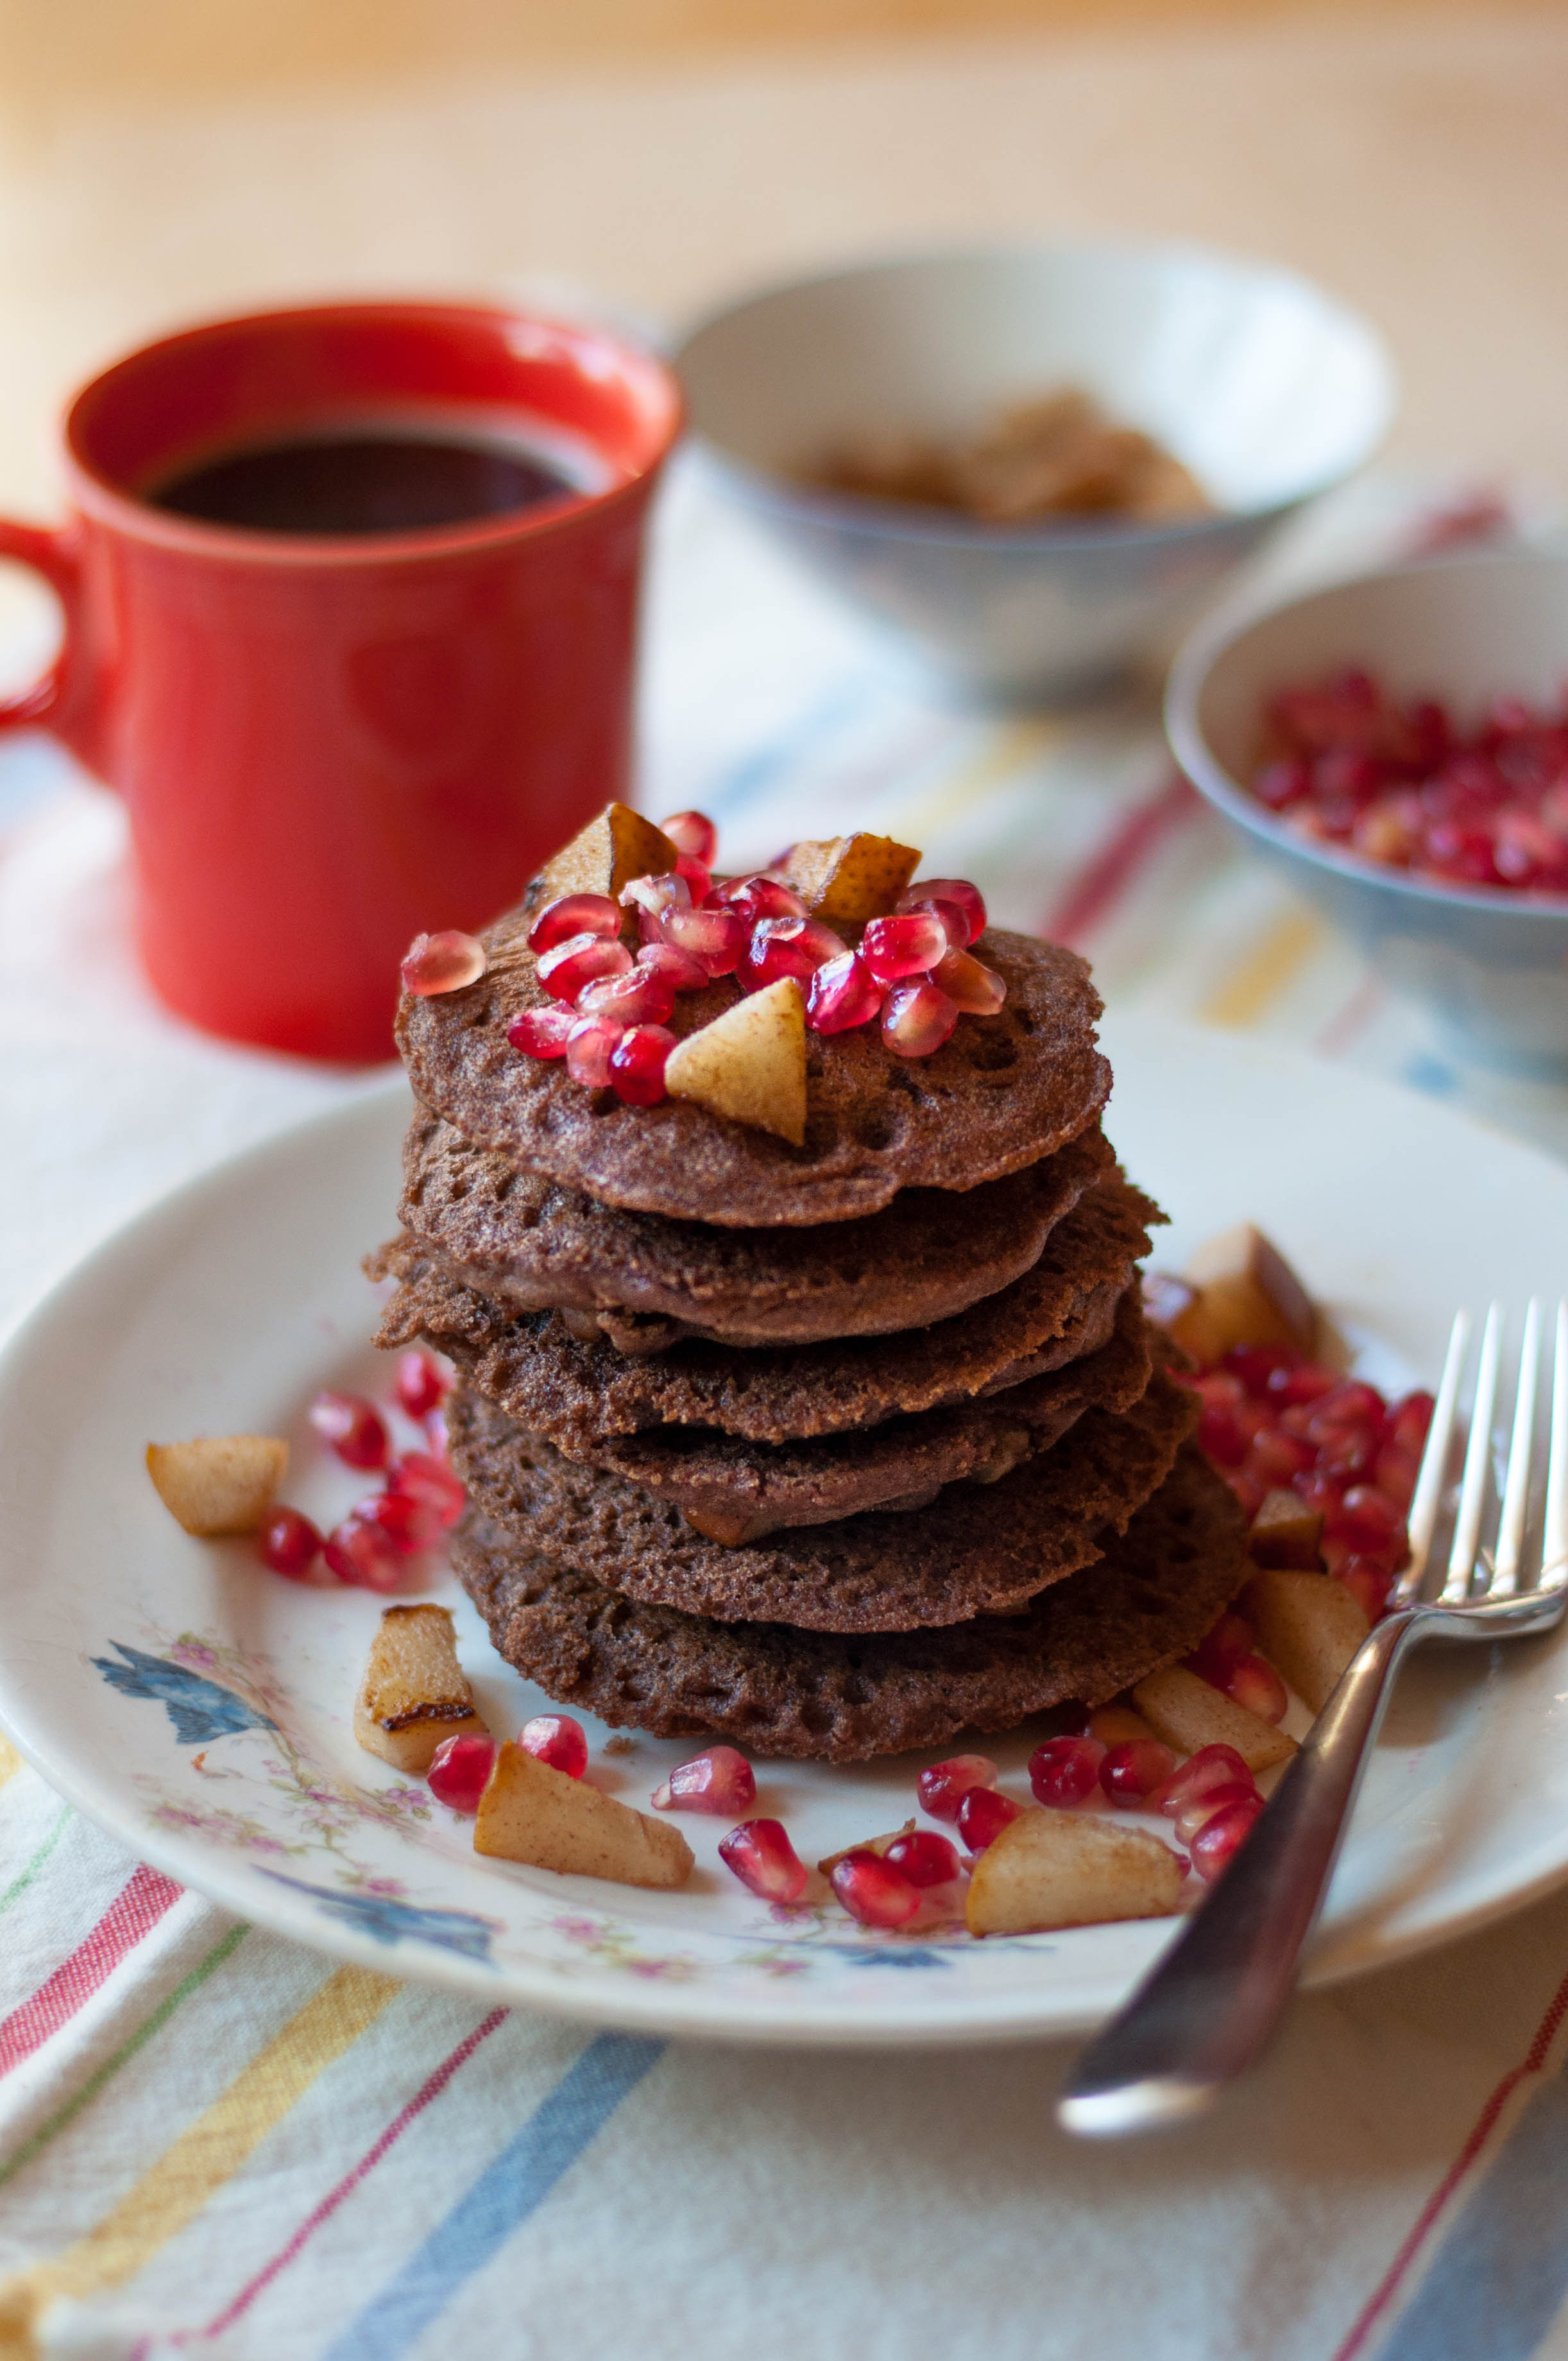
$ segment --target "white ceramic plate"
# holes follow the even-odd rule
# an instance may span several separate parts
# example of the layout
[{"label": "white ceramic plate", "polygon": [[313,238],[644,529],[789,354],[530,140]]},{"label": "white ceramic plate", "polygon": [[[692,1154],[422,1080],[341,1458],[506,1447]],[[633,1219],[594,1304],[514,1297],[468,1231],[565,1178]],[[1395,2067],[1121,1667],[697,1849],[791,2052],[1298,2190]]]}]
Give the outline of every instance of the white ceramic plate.
[{"label": "white ceramic plate", "polygon": [[[374,1310],[357,1257],[389,1228],[406,1101],[390,1087],[236,1159],[126,1227],[52,1292],[0,1354],[2,1720],[52,1785],[138,1854],[255,1922],[410,1978],[629,2026],[780,2042],[886,2044],[1000,2038],[1086,2028],[1121,1999],[1170,1931],[1150,1922],[975,1944],[949,1926],[897,1938],[866,1933],[831,1905],[778,1917],[739,1888],[716,1859],[723,1823],[683,1818],[700,1864],[686,1892],[652,1895],[477,1859],[464,1822],[353,1745],[349,1703],[380,1603],[365,1592],[306,1590],[269,1575],[243,1544],[200,1543],[180,1533],[154,1496],[142,1466],[146,1441],[240,1429],[291,1433],[297,1453],[289,1495],[324,1518],[347,1507],[357,1480],[314,1451],[302,1412],[319,1385],[385,1386],[388,1370],[364,1345]],[[1277,1236],[1385,1381],[1432,1377],[1455,1301],[1568,1291],[1568,1174],[1538,1155],[1387,1087],[1226,1038],[1136,1021],[1106,1027],[1117,1080],[1110,1128],[1131,1170],[1172,1212],[1157,1259],[1174,1267],[1204,1233],[1249,1216]],[[1511,1908],[1568,1873],[1568,1656],[1555,1638],[1496,1652],[1428,1650],[1406,1675],[1359,1807],[1311,1972],[1319,1980],[1386,1962]],[[761,1765],[758,1809],[783,1817],[806,1860],[895,1824],[912,1809],[916,1757],[858,1769]],[[543,1701],[495,1658],[473,1613],[458,1601],[462,1652],[492,1726],[505,1731]],[[639,1805],[686,1746],[636,1738],[632,1752],[608,1756],[593,1726],[596,1777]],[[1026,1797],[1023,1737],[993,1745],[1010,1792]]]}]

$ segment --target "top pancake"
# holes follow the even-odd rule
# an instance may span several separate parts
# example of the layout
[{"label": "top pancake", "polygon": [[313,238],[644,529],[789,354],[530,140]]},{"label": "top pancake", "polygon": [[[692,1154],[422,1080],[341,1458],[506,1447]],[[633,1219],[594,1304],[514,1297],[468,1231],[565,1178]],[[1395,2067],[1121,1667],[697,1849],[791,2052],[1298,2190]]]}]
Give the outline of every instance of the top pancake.
[{"label": "top pancake", "polygon": [[[966,1191],[1049,1157],[1091,1125],[1110,1093],[1111,1071],[1093,1045],[1100,1004],[1083,961],[1066,950],[1003,930],[988,930],[975,949],[1007,981],[1008,1000],[995,1017],[962,1016],[948,1041],[927,1060],[905,1060],[886,1050],[874,1026],[807,1039],[808,1113],[802,1148],[675,1098],[639,1108],[573,1082],[561,1061],[536,1060],[511,1049],[505,1027],[519,1011],[548,1001],[523,944],[527,918],[514,911],[484,936],[493,966],[467,990],[400,1002],[397,1040],[417,1094],[471,1143],[609,1204],[727,1227],[809,1226],[872,1214],[906,1187]],[[678,1000],[671,1028],[681,1037],[711,1021],[741,996],[729,978]]]},{"label": "top pancake", "polygon": [[420,1109],[405,1139],[401,1222],[448,1276],[511,1312],[554,1308],[588,1313],[622,1350],[659,1351],[685,1334],[733,1344],[764,1345],[892,1333],[948,1319],[1007,1286],[1037,1262],[1051,1229],[1112,1167],[1112,1150],[1096,1124],[1055,1154],[960,1196],[943,1189],[904,1190],[881,1213],[807,1228],[724,1229],[610,1206],[514,1164],[503,1152],[472,1147],[444,1118]]}]

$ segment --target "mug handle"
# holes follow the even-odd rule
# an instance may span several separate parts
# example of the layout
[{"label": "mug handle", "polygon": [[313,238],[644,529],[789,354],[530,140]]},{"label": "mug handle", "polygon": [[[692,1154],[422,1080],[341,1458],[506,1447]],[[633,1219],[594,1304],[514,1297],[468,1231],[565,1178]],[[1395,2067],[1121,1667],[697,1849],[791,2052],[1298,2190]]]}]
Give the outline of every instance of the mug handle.
[{"label": "mug handle", "polygon": [[25,727],[57,726],[75,631],[81,574],[78,536],[71,528],[51,529],[0,519],[0,559],[12,559],[40,574],[61,602],[65,629],[60,648],[48,671],[27,687],[0,701],[0,731]]}]

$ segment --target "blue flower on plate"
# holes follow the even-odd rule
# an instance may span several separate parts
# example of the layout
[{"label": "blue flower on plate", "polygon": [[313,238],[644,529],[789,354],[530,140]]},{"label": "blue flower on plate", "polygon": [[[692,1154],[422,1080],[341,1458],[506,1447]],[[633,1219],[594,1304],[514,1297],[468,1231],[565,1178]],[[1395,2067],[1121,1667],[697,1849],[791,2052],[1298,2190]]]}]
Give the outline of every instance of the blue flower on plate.
[{"label": "blue flower on plate", "polygon": [[262,1870],[264,1875],[314,1898],[326,1914],[379,1943],[389,1946],[406,1938],[418,1938],[491,1965],[490,1946],[498,1923],[466,1912],[425,1908],[390,1897],[323,1887],[273,1870]]},{"label": "blue flower on plate", "polygon": [[907,1946],[881,1946],[860,1948],[849,1946],[828,1946],[849,1964],[861,1967],[875,1966],[905,1969],[946,1968],[951,1963],[944,1953],[930,1947],[911,1944]]},{"label": "blue flower on plate", "polygon": [[89,1659],[111,1686],[126,1696],[160,1702],[165,1706],[181,1745],[196,1745],[250,1729],[275,1730],[278,1724],[239,1696],[176,1662],[111,1642],[122,1663],[96,1657]]}]

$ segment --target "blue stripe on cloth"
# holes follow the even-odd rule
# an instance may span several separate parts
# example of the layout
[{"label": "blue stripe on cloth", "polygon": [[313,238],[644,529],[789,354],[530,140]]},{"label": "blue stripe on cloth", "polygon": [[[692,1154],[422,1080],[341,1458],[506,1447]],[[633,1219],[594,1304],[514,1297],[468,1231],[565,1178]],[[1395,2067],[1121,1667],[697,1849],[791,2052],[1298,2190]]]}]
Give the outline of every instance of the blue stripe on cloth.
[{"label": "blue stripe on cloth", "polygon": [[485,2267],[516,2229],[536,2210],[663,2053],[663,2042],[611,2032],[597,2037],[389,2283],[343,2331],[324,2354],[323,2361],[399,2361],[471,2276]]},{"label": "blue stripe on cloth", "polygon": [[1568,2242],[1563,2232],[1568,2211],[1568,2089],[1561,2077],[1540,2089],[1521,2114],[1493,2166],[1455,2220],[1414,2299],[1401,2314],[1378,2361],[1525,2361],[1536,2352],[1568,2291]]},{"label": "blue stripe on cloth", "polygon": [[839,730],[867,703],[877,679],[872,674],[858,674],[843,680],[784,731],[750,753],[704,789],[701,807],[713,818],[724,813],[732,818],[736,809],[777,783],[808,752]]}]

